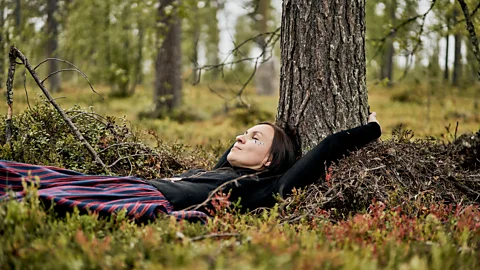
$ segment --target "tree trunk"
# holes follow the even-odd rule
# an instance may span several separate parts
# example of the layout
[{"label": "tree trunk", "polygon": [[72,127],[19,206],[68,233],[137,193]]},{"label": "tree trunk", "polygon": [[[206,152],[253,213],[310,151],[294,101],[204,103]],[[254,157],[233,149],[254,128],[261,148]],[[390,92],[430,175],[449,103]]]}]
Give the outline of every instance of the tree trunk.
[{"label": "tree trunk", "polygon": [[271,56],[273,57],[267,61],[260,64],[257,68],[254,79],[257,94],[270,96],[278,93],[279,83],[278,65],[276,65],[275,56]]},{"label": "tree trunk", "polygon": [[461,34],[457,32],[454,36],[454,62],[452,78],[452,85],[457,86],[459,85],[461,74],[462,65],[461,60],[462,57],[461,52]]},{"label": "tree trunk", "polygon": [[[394,49],[393,40],[396,34],[393,34],[386,40],[385,45],[386,51],[385,49],[384,55],[382,61],[382,79],[389,79],[387,84],[390,88],[393,84],[393,70],[394,64],[393,60],[395,51]],[[396,25],[396,17],[397,1],[393,0],[389,4],[389,15],[391,25]]]},{"label": "tree trunk", "polygon": [[[471,14],[467,5],[464,0],[458,0],[464,14],[466,26],[468,32],[470,37],[470,40],[472,47],[471,51],[477,60],[478,64],[480,64],[480,47],[475,29],[474,22],[473,22],[471,17],[476,11],[480,6],[480,4],[478,4],[474,11]],[[480,80],[480,69],[478,72],[479,78]]]},{"label": "tree trunk", "polygon": [[[257,93],[261,95],[273,95],[277,93],[278,87],[278,72],[276,72],[275,63],[273,57],[267,61],[273,52],[266,52],[266,35],[259,35],[256,40],[259,49],[263,51],[263,58],[261,63],[258,67],[255,76],[255,84]],[[259,34],[263,34],[267,33],[268,29],[268,23],[270,11],[270,0],[258,0],[256,14],[255,18]]]},{"label": "tree trunk", "polygon": [[[217,14],[224,9],[224,1],[220,0],[207,0],[207,6],[210,12],[211,12],[211,16],[208,20],[207,25],[208,25],[206,45],[207,49],[207,64],[216,66],[220,65],[219,50],[220,36],[220,32],[218,24]],[[212,80],[216,80],[220,77],[221,73],[221,68],[214,68],[211,72],[211,76]]]},{"label": "tree trunk", "polygon": [[[46,33],[47,37],[46,46],[46,53],[47,57],[57,58],[58,48],[58,23],[55,17],[58,9],[58,0],[47,0],[47,8]],[[61,87],[60,73],[54,75],[49,78],[50,91],[55,92],[59,91]],[[48,73],[50,74],[58,70],[58,61],[49,61],[48,66]]]},{"label": "tree trunk", "polygon": [[381,74],[381,80],[388,79],[388,81],[387,85],[390,87],[394,84],[392,83],[393,75],[393,62],[394,50],[393,41],[388,39],[385,43],[385,50],[382,61]]},{"label": "tree trunk", "polygon": [[138,37],[137,54],[135,60],[135,68],[133,82],[130,87],[129,94],[130,95],[134,94],[137,85],[143,83],[143,66],[142,68],[143,56],[144,39],[145,31],[145,27],[141,22],[138,28]]},{"label": "tree trunk", "polygon": [[[461,55],[461,35],[457,29],[454,35],[454,62],[452,78],[452,85],[454,86],[458,86],[460,81],[462,64],[461,61],[462,56]],[[453,13],[454,21],[458,21],[457,15],[458,16],[459,14],[458,9],[455,8]]]},{"label": "tree trunk", "polygon": [[[270,4],[270,0],[258,0],[257,3],[256,11],[254,17],[256,21],[257,27],[259,34],[263,34],[266,33],[268,28],[267,23],[269,18]],[[262,35],[257,37],[256,41],[258,45],[261,50],[265,50],[264,49],[266,45],[266,40],[264,35]]]},{"label": "tree trunk", "polygon": [[277,118],[277,124],[296,133],[299,145],[304,152],[315,145],[329,134],[365,123],[368,116],[368,101],[366,85],[365,42],[365,0],[340,0],[336,1],[298,0],[284,0],[283,5],[281,44],[281,54],[282,58],[280,96]]},{"label": "tree trunk", "polygon": [[[158,116],[165,112],[170,112],[180,104],[182,83],[181,78],[181,21],[178,16],[177,12],[178,2],[174,0],[159,0],[158,17],[159,29],[157,38],[162,40],[156,59],[156,72],[154,96],[155,108],[155,115]],[[165,9],[173,7],[173,12],[166,14]]]},{"label": "tree trunk", "polygon": [[[191,38],[193,42],[193,45],[190,52],[191,66],[192,70],[191,81],[192,84],[196,84],[199,83],[200,79],[199,65],[198,60],[199,62],[199,44],[200,40],[201,28],[202,25],[198,23],[193,23],[190,30]],[[200,13],[197,5],[193,5],[192,9],[189,13],[198,18],[200,15]]]},{"label": "tree trunk", "polygon": [[[107,83],[111,85],[114,80],[115,76],[111,70],[112,59],[111,54],[110,37],[109,37],[111,29],[110,19],[111,19],[110,15],[111,11],[110,1],[108,0],[104,2],[105,6],[103,16],[103,26],[102,26],[104,30],[103,35],[101,39],[105,46],[105,51],[101,53],[104,53],[105,61],[105,66],[108,70],[104,73],[106,74],[106,79]],[[99,4],[102,2],[94,2]],[[94,48],[95,51],[98,48]]]},{"label": "tree trunk", "polygon": [[16,0],[15,11],[14,10],[15,18],[15,26],[17,29],[17,34],[19,34],[21,30],[20,31],[21,23],[21,9],[22,11],[21,4],[21,0]]},{"label": "tree trunk", "polygon": [[444,80],[448,82],[449,78],[449,69],[448,65],[449,49],[449,36],[447,33],[446,38],[446,44],[445,53],[445,57],[444,66],[445,64],[444,73]]}]

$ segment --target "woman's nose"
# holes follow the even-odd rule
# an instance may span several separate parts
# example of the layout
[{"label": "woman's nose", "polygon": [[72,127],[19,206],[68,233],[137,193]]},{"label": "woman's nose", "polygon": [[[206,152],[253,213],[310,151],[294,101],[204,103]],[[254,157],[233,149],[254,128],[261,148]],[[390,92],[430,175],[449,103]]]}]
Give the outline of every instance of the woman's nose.
[{"label": "woman's nose", "polygon": [[246,141],[244,137],[244,135],[239,135],[236,137],[236,141],[240,143],[244,144]]}]

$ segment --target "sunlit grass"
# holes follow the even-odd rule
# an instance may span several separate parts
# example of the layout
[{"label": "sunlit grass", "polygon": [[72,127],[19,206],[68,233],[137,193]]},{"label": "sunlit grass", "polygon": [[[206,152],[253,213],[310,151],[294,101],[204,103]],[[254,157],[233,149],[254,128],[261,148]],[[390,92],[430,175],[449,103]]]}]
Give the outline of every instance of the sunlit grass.
[{"label": "sunlit grass", "polygon": [[[420,205],[422,212],[417,216],[402,214],[400,208],[379,208],[385,204],[372,204],[369,209],[338,222],[331,222],[328,212],[321,212],[314,218],[282,223],[279,214],[286,209],[276,208],[258,215],[232,213],[221,210],[207,225],[179,222],[163,217],[150,224],[138,226],[121,214],[109,220],[100,219],[94,215],[79,215],[75,212],[65,218],[58,218],[53,211],[44,211],[36,196],[28,196],[25,202],[10,201],[0,205],[0,231],[5,232],[0,239],[0,264],[6,268],[98,268],[207,269],[218,268],[241,269],[426,269],[431,265],[433,269],[473,269],[478,263],[479,224],[477,206],[452,209],[440,204],[436,207]],[[96,90],[105,97],[104,101],[86,87],[67,87],[60,93],[54,95],[61,106],[67,109],[77,104],[85,108],[91,108],[100,115],[108,115],[128,119],[136,130],[152,130],[167,142],[179,142],[192,145],[224,146],[246,127],[235,113],[235,87],[230,88],[219,84],[211,86],[219,93],[210,92],[208,85],[185,86],[182,109],[198,116],[202,121],[181,123],[168,119],[140,119],[139,114],[152,109],[152,88],[140,87],[132,97],[122,99],[108,97],[109,87],[97,86]],[[474,91],[467,92],[447,88],[431,96],[428,103],[428,86],[397,86],[390,90],[377,85],[369,85],[370,110],[377,112],[386,138],[399,123],[415,131],[417,137],[430,136],[450,138],[445,128],[450,123],[452,132],[458,120],[458,133],[478,130],[480,126],[478,110],[474,108]],[[260,108],[275,116],[278,97],[257,96],[248,88],[243,98],[246,103]],[[28,107],[23,89],[16,89],[15,94],[14,113],[19,114]],[[30,103],[41,100],[38,89],[29,86]],[[0,103],[0,109],[6,113],[6,103]],[[144,140],[148,141],[152,137],[145,132]],[[226,106],[231,110],[225,114]],[[218,94],[233,100],[226,100]]]},{"label": "sunlit grass", "polygon": [[[428,136],[450,140],[455,136],[455,131],[458,121],[458,127],[457,134],[478,131],[480,128],[480,112],[478,107],[475,107],[475,101],[480,102],[480,95],[475,97],[474,89],[470,89],[461,91],[455,88],[438,87],[437,89],[433,89],[424,85],[416,86],[400,85],[390,89],[373,85],[369,85],[369,102],[372,111],[376,111],[383,128],[384,136],[388,137],[394,129],[400,126],[412,130],[419,139]],[[402,102],[398,100],[405,96],[410,102]]]},{"label": "sunlit grass", "polygon": [[[194,145],[225,145],[232,141],[235,135],[249,127],[231,115],[241,101],[235,96],[240,87],[226,85],[219,83],[195,85],[184,84],[182,106],[181,110],[201,120],[180,123],[169,118],[161,119],[140,118],[139,114],[153,110],[152,93],[152,88],[144,86],[137,87],[136,92],[129,98],[114,98],[109,96],[110,89],[105,86],[95,86],[95,89],[103,98],[91,91],[87,85],[80,87],[65,86],[62,92],[53,94],[57,102],[65,109],[71,108],[75,103],[84,108],[90,108],[98,114],[112,116],[119,118],[125,117],[132,125],[135,130],[153,130],[162,140]],[[401,125],[405,128],[413,130],[417,138],[429,136],[451,140],[458,122],[458,134],[475,131],[480,128],[480,114],[479,109],[475,107],[475,99],[480,100],[475,94],[475,89],[463,90],[439,86],[434,89],[426,85],[416,85],[400,84],[390,89],[380,85],[368,84],[370,109],[378,113],[378,118],[382,125],[384,137],[390,137],[393,130]],[[247,88],[242,96],[242,101],[250,106],[255,106],[270,114],[272,118],[263,120],[274,121],[278,102],[278,95],[268,97],[255,95],[252,88]],[[27,108],[25,91],[21,88],[15,90],[14,101],[14,113],[20,113]],[[39,89],[34,86],[28,86],[29,100],[31,104],[40,100],[42,95]],[[6,103],[0,103],[0,110],[6,113]],[[147,142],[150,137],[146,136]]]}]

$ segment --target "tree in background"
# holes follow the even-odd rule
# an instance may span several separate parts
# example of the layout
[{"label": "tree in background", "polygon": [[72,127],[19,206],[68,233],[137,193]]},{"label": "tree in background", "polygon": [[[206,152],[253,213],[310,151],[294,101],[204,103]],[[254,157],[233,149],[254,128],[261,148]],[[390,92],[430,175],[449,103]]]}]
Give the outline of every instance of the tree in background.
[{"label": "tree in background", "polygon": [[445,47],[443,52],[444,58],[439,60],[444,64],[443,73],[442,77],[444,81],[449,81],[450,77],[449,61],[450,51],[450,37],[452,30],[454,26],[452,18],[453,12],[453,4],[449,1],[439,1],[437,4],[437,8],[432,11],[434,13],[435,23],[430,27],[430,31],[437,34],[437,42],[440,43],[440,39],[444,39],[445,43]]},{"label": "tree in background", "polygon": [[366,6],[366,23],[367,21],[366,32],[367,44],[368,68],[372,70],[370,79],[385,80],[388,86],[392,86],[395,80],[394,73],[399,67],[396,63],[399,56],[405,56],[407,64],[411,55],[416,43],[419,42],[417,35],[419,25],[415,20],[403,25],[401,24],[417,14],[418,2],[415,0],[380,0],[378,1],[367,1]]},{"label": "tree in background", "polygon": [[159,0],[157,20],[158,33],[157,36],[157,45],[158,51],[155,63],[155,79],[154,102],[155,106],[154,113],[155,117],[160,116],[166,112],[170,112],[180,104],[182,83],[181,77],[182,73],[181,60],[181,20],[178,13],[179,1],[173,0]]},{"label": "tree in background", "polygon": [[277,31],[278,25],[273,14],[274,10],[271,4],[271,0],[256,0],[254,1],[245,1],[245,7],[246,13],[238,17],[236,22],[234,40],[235,48],[233,52],[233,65],[232,74],[227,75],[227,80],[240,84],[244,84],[254,78],[255,85],[257,93],[263,95],[271,95],[277,93],[278,87],[278,75],[277,64],[278,60],[275,59],[275,45],[277,45],[278,35]]},{"label": "tree in background", "polygon": [[337,131],[365,123],[368,115],[368,101],[366,85],[365,42],[365,0],[320,1],[310,0],[304,1],[292,0],[283,2],[281,53],[282,57],[280,97],[276,122],[280,125],[296,132],[302,150],[306,150],[315,145],[326,136]]},{"label": "tree in background", "polygon": [[[45,1],[35,0],[25,1],[27,0],[4,0],[4,7],[3,12],[5,16],[2,30],[5,42],[5,46],[3,49],[3,54],[6,55],[9,53],[5,50],[12,45],[23,45],[24,49],[23,52],[29,55],[29,60],[36,61],[45,58],[45,51],[44,47],[45,35],[42,26],[45,21],[46,7]],[[15,86],[19,83],[23,84],[23,78],[16,78]],[[5,65],[5,58],[4,56],[2,64]],[[6,69],[1,75],[5,76]],[[42,70],[39,71],[43,74]]]},{"label": "tree in background", "polygon": [[[58,0],[47,0],[46,12],[47,16],[46,23],[46,38],[47,38],[45,47],[46,51],[46,56],[53,58],[58,58],[58,37],[59,33],[58,24],[57,17],[56,19],[58,8]],[[59,91],[61,87],[61,83],[59,74],[55,74],[49,78],[50,88],[49,86],[50,91],[55,92]],[[57,61],[49,61],[48,66],[48,70],[49,74],[51,74],[58,70],[58,66],[59,66]]]},{"label": "tree in background", "polygon": [[[393,33],[392,38],[387,40],[385,45],[385,49],[382,60],[380,70],[380,75],[379,79],[382,80],[387,79],[388,81],[387,85],[392,87],[393,81],[394,53],[395,55],[394,43],[395,33]],[[391,1],[386,1],[388,5],[387,4],[386,11],[386,16],[389,20],[390,25],[397,25],[397,6],[398,8],[397,0],[389,0]]]},{"label": "tree in background", "polygon": [[[189,7],[191,16],[188,16],[184,19],[183,28],[184,37],[190,40],[190,42],[183,42],[186,57],[183,57],[184,61],[188,61],[188,63],[183,63],[184,66],[190,66],[191,72],[191,76],[190,81],[193,85],[199,82],[201,73],[199,69],[199,52],[201,44],[201,27],[204,22],[201,11],[203,7],[199,2],[187,0],[187,3]],[[198,21],[201,20],[201,23]]]},{"label": "tree in background", "polygon": [[[159,1],[127,0],[106,0],[102,1],[88,0],[77,1],[69,0],[3,0],[4,21],[0,20],[0,41],[6,46],[17,44],[33,63],[48,57],[58,57],[73,62],[88,74],[93,83],[109,85],[114,96],[127,96],[132,94],[139,83],[151,87],[156,76],[155,65],[159,49],[154,45],[158,36],[157,18]],[[379,0],[366,2],[368,74],[370,79],[384,79],[390,83],[398,81],[405,62],[415,70],[405,79],[421,81],[426,74],[440,74],[430,70],[440,66],[426,63],[435,59],[430,50],[430,45],[422,51],[423,42],[428,40],[438,44],[442,37],[457,35],[456,43],[450,41],[450,58],[456,58],[455,65],[442,65],[444,78],[454,73],[453,83],[467,86],[477,81],[473,75],[476,68],[469,45],[461,12],[456,19],[453,15],[453,7],[458,6],[457,1],[449,0],[434,1],[435,26],[430,19],[424,31],[420,31],[422,18],[417,0]],[[271,0],[250,0],[238,1],[246,14],[238,19],[233,33],[234,45],[238,47],[233,56],[222,63],[219,52],[220,32],[217,17],[221,16],[226,3],[232,0],[185,0],[178,4],[179,16],[184,23],[181,29],[185,34],[181,42],[184,61],[181,65],[192,70],[212,70],[206,73],[202,72],[203,79],[215,80],[221,75],[224,82],[242,85],[250,81],[252,73],[256,70],[255,81],[257,88],[275,89],[276,87],[260,87],[263,83],[278,82],[277,76],[267,72],[262,76],[263,67],[273,54],[269,43],[267,52],[261,53],[272,36],[261,35],[278,29]],[[47,75],[64,64],[52,61],[37,70],[42,76]],[[479,24],[478,0],[467,0],[467,4],[471,6],[473,22]],[[78,77],[73,73],[60,73],[63,83],[75,83]],[[50,89],[55,90],[60,78],[60,74],[49,78]],[[5,59],[0,63],[0,74],[6,74],[1,69]],[[457,57],[451,57],[455,46]],[[168,96],[161,95],[160,100],[167,100]],[[448,62],[448,56],[438,61]],[[200,62],[206,62],[206,68],[201,66]],[[199,81],[198,76],[191,81]],[[270,65],[266,70],[272,70]]]},{"label": "tree in background", "polygon": [[255,75],[255,82],[257,93],[263,95],[273,95],[277,93],[278,89],[279,74],[277,72],[275,59],[273,56],[273,52],[269,51],[267,40],[272,37],[266,33],[270,32],[269,22],[272,22],[271,7],[271,0],[259,0],[254,2],[256,2],[255,11],[253,16],[258,34],[255,41],[258,47],[262,52],[262,58]]},{"label": "tree in background", "polygon": [[[220,32],[217,17],[219,13],[223,11],[225,0],[208,0],[202,1],[192,0],[182,1],[182,9],[186,10],[185,14],[181,16],[183,20],[182,28],[184,40],[182,39],[184,55],[186,55],[183,65],[191,68],[191,82],[195,84],[203,80],[211,81],[219,79],[219,76],[222,70],[219,54]],[[212,68],[204,69],[209,72],[203,73],[204,64]],[[202,59],[205,63],[199,63]]]},{"label": "tree in background", "polygon": [[452,83],[453,86],[459,86],[462,69],[463,65],[461,61],[462,61],[462,54],[461,50],[462,42],[461,26],[456,23],[459,19],[461,14],[460,13],[458,7],[455,7],[453,11],[453,19],[454,21],[457,26],[454,30],[454,62],[453,66]]},{"label": "tree in background", "polygon": [[[110,85],[112,96],[127,96],[133,94],[135,87],[143,78],[142,62],[147,55],[145,41],[155,35],[154,30],[156,14],[153,1],[129,0],[106,0],[102,1],[85,0],[81,1],[73,1],[70,6],[65,28],[61,38],[66,58],[76,63],[81,67],[88,67],[93,81]],[[152,45],[149,50],[154,50]]]},{"label": "tree in background", "polygon": [[[220,35],[220,31],[218,23],[217,15],[224,10],[226,0],[207,0],[204,13],[205,23],[202,28],[205,33],[205,48],[206,60],[209,65],[218,66],[220,63],[219,51]],[[210,73],[210,80],[216,80],[220,78],[221,70],[220,68],[214,68]]]}]

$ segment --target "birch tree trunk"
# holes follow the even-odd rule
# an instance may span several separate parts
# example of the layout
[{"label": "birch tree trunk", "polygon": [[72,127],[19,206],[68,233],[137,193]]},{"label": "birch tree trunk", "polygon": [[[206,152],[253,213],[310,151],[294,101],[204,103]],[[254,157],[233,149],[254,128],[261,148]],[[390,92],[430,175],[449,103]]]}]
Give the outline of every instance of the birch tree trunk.
[{"label": "birch tree trunk", "polygon": [[365,40],[365,0],[338,0],[334,1],[302,0],[283,0],[283,6],[281,44],[282,63],[281,68],[280,97],[277,116],[277,124],[295,132],[299,145],[304,152],[315,145],[329,134],[365,123],[368,116],[368,101],[366,85]]}]

